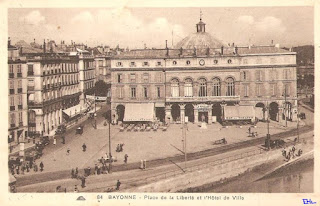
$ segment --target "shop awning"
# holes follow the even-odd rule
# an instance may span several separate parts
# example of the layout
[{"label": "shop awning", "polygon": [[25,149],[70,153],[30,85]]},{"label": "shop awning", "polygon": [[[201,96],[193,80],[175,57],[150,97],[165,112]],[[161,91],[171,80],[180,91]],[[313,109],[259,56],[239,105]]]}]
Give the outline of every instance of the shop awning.
[{"label": "shop awning", "polygon": [[134,104],[126,104],[125,107],[124,121],[154,121],[154,103],[138,103]]},{"label": "shop awning", "polygon": [[225,106],[224,109],[224,119],[227,120],[243,120],[254,119],[255,117],[255,111],[253,106]]},{"label": "shop awning", "polygon": [[83,108],[82,108],[80,104],[77,105],[69,108],[68,108],[62,111],[70,117],[72,117],[80,113]]}]

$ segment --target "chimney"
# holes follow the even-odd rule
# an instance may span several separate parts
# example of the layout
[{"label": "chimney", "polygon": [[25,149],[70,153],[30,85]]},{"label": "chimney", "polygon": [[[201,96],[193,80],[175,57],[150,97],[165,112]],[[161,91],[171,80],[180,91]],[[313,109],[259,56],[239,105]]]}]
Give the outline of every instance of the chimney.
[{"label": "chimney", "polygon": [[37,43],[35,41],[35,37],[34,39],[34,43]]},{"label": "chimney", "polygon": [[224,53],[224,47],[222,45],[221,50],[221,55],[225,54]]},{"label": "chimney", "polygon": [[181,46],[180,51],[180,56],[182,56],[183,52],[183,48]]},{"label": "chimney", "polygon": [[273,45],[273,40],[271,40],[271,45]]},{"label": "chimney", "polygon": [[235,50],[235,54],[238,54],[238,47],[236,45]]},{"label": "chimney", "polygon": [[44,38],[43,49],[43,53],[46,53],[46,43]]},{"label": "chimney", "polygon": [[8,41],[8,46],[11,46],[11,40],[9,36]]}]

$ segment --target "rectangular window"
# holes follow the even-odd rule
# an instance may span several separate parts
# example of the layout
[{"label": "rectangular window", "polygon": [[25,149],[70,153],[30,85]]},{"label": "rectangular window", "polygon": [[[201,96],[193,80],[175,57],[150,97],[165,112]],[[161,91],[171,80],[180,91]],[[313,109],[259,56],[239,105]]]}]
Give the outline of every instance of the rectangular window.
[{"label": "rectangular window", "polygon": [[288,98],[290,95],[290,84],[285,84],[284,87],[283,95],[286,95]]},{"label": "rectangular window", "polygon": [[143,62],[145,63],[142,65],[147,66],[150,64],[148,62]]},{"label": "rectangular window", "polygon": [[10,83],[9,88],[10,89],[14,89],[14,81],[10,81],[9,85]]},{"label": "rectangular window", "polygon": [[118,98],[123,98],[124,97],[123,92],[123,87],[117,87],[118,92],[117,90]]},{"label": "rectangular window", "polygon": [[132,87],[131,90],[131,98],[136,98],[136,87]]},{"label": "rectangular window", "polygon": [[22,123],[23,122],[22,113],[23,112],[19,112],[19,123]]},{"label": "rectangular window", "polygon": [[244,85],[244,97],[249,97],[249,85]]},{"label": "rectangular window", "polygon": [[130,81],[132,82],[136,82],[136,75],[134,74],[130,74]]},{"label": "rectangular window", "polygon": [[160,71],[158,74],[157,72],[156,78],[156,82],[161,83],[162,81],[162,74]]},{"label": "rectangular window", "polygon": [[28,76],[30,76],[34,75],[33,67],[34,66],[29,64],[28,67]]},{"label": "rectangular window", "polygon": [[157,63],[157,66],[161,66],[161,62],[159,60]]},{"label": "rectangular window", "polygon": [[118,83],[122,83],[122,74],[118,74],[118,79],[117,77]]},{"label": "rectangular window", "polygon": [[17,73],[21,73],[21,65],[20,64],[16,66],[19,67],[17,69]]},{"label": "rectangular window", "polygon": [[144,73],[143,76],[143,81],[145,82],[149,82],[149,74],[148,73]]},{"label": "rectangular window", "polygon": [[290,70],[289,69],[285,69],[284,72],[284,79],[286,80],[290,79]]},{"label": "rectangular window", "polygon": [[276,91],[277,87],[276,89],[276,84],[271,84],[270,87],[270,95],[273,97],[277,96],[276,95]]},{"label": "rectangular window", "polygon": [[18,97],[18,105],[22,105],[22,96],[20,94]]},{"label": "rectangular window", "polygon": [[147,87],[144,87],[143,91],[144,89],[144,98],[148,98],[148,91]]},{"label": "rectangular window", "polygon": [[14,73],[14,69],[13,65],[10,65],[9,68],[9,73]]},{"label": "rectangular window", "polygon": [[161,92],[160,87],[157,87],[157,98],[160,98],[161,96]]},{"label": "rectangular window", "polygon": [[262,84],[256,84],[256,96],[260,97],[261,96],[261,92]]},{"label": "rectangular window", "polygon": [[135,62],[131,62],[130,65],[131,67],[135,67],[135,65],[136,67]]},{"label": "rectangular window", "polygon": [[259,81],[263,81],[262,71],[261,70],[257,70],[256,73],[256,80]]},{"label": "rectangular window", "polygon": [[14,99],[14,97],[10,97],[10,106],[15,106]]}]

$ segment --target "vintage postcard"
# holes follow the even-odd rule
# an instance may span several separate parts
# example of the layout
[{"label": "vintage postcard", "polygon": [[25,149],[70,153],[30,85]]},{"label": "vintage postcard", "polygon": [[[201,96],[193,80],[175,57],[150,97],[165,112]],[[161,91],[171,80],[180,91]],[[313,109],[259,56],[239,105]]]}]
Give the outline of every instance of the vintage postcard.
[{"label": "vintage postcard", "polygon": [[319,146],[315,125],[316,86],[316,62],[315,57],[319,58],[318,18],[319,1],[273,1],[269,6],[260,1],[235,2],[177,1],[173,2],[147,1],[104,2],[90,1],[50,2],[33,1],[5,2],[2,8],[1,20],[2,95],[1,104],[6,105],[2,112],[3,141],[1,146],[3,194],[0,200],[8,205],[29,204],[82,204],[127,205],[156,204],[171,205],[175,204],[204,205],[291,205],[320,204],[318,172],[316,166]]}]

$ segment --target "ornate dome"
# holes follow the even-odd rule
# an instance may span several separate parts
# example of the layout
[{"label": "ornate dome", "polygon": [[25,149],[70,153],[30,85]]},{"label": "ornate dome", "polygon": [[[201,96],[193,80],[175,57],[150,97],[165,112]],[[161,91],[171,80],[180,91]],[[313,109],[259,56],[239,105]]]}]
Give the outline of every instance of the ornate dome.
[{"label": "ornate dome", "polygon": [[213,37],[208,33],[205,32],[205,24],[200,18],[200,22],[196,25],[197,31],[196,33],[191,34],[183,39],[175,45],[176,50],[177,49],[180,49],[181,47],[184,49],[192,49],[196,48],[197,49],[214,48],[219,48],[224,45],[223,44],[222,42],[218,40]]}]

